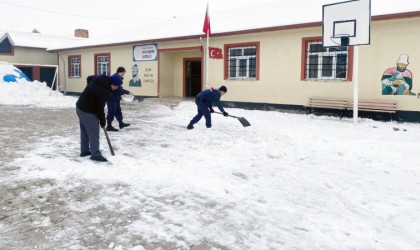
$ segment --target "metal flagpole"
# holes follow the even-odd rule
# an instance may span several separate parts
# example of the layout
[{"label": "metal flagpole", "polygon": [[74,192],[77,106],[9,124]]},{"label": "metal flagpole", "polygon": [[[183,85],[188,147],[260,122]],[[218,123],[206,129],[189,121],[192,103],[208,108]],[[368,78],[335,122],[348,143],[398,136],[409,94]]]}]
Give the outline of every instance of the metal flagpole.
[{"label": "metal flagpole", "polygon": [[209,57],[208,59],[209,55],[209,33],[207,33],[207,37],[206,50],[206,63],[205,61],[206,65],[206,86],[207,90],[209,88],[208,86],[209,70]]},{"label": "metal flagpole", "polygon": [[[206,68],[206,81],[205,79],[206,85],[206,89],[210,88],[208,86],[209,68],[209,59],[208,61],[209,53],[209,41],[210,29],[208,29],[206,33],[207,34],[206,51],[205,50],[206,54],[205,60]],[[207,18],[209,18],[209,5],[207,2],[207,8],[206,15],[207,13]]]}]

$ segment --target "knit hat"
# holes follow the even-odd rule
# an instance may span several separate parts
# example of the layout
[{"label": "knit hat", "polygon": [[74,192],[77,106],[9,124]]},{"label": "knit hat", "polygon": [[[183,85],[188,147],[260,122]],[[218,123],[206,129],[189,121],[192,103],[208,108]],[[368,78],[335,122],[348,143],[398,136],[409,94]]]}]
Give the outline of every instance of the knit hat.
[{"label": "knit hat", "polygon": [[227,92],[227,88],[224,86],[222,86],[218,89],[221,91],[226,93]]},{"label": "knit hat", "polygon": [[120,86],[122,85],[122,81],[120,76],[117,74],[115,74],[111,76],[110,79],[110,83],[111,85]]},{"label": "knit hat", "polygon": [[120,66],[120,68],[119,66],[116,73],[126,72],[125,68]]}]

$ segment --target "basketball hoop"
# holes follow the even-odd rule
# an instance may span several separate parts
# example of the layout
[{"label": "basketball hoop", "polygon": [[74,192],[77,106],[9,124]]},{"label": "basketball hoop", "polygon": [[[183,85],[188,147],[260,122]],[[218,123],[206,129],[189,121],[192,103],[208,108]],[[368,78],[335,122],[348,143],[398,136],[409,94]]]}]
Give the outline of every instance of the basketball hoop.
[{"label": "basketball hoop", "polygon": [[324,5],[323,6],[323,24],[322,28],[323,38],[323,47],[350,46],[366,45],[370,44],[370,29],[371,9],[370,0],[355,0],[353,1],[347,1]]},{"label": "basketball hoop", "polygon": [[[349,46],[350,40],[350,35],[348,34],[337,34],[335,35],[330,37],[331,41],[336,44],[340,46]],[[338,39],[339,41],[339,42],[337,41]]]}]

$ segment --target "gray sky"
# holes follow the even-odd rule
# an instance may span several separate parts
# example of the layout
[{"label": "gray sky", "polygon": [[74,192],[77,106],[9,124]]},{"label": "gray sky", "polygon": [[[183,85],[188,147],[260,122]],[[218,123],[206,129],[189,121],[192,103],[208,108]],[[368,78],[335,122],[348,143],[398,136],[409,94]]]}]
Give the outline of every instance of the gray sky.
[{"label": "gray sky", "polygon": [[187,15],[203,15],[203,20],[207,2],[209,2],[210,12],[220,10],[232,9],[236,7],[247,6],[269,2],[282,1],[285,0],[152,0],[148,1],[140,0],[122,0],[118,1],[102,0],[75,0],[69,1],[55,0],[0,0],[0,30],[13,31],[31,31],[36,27],[41,33],[63,35],[73,35],[75,29],[81,28],[88,29],[91,37],[112,33],[120,29],[125,30],[131,27],[149,23]]}]

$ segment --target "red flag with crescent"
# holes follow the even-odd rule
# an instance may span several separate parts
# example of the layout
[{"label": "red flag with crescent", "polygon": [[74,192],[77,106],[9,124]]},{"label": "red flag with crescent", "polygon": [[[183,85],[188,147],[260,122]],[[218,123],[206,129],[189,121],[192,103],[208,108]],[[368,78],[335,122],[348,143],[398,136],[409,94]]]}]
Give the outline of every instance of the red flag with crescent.
[{"label": "red flag with crescent", "polygon": [[218,59],[223,59],[222,49],[221,48],[217,48],[211,47],[209,49],[209,58]]}]

